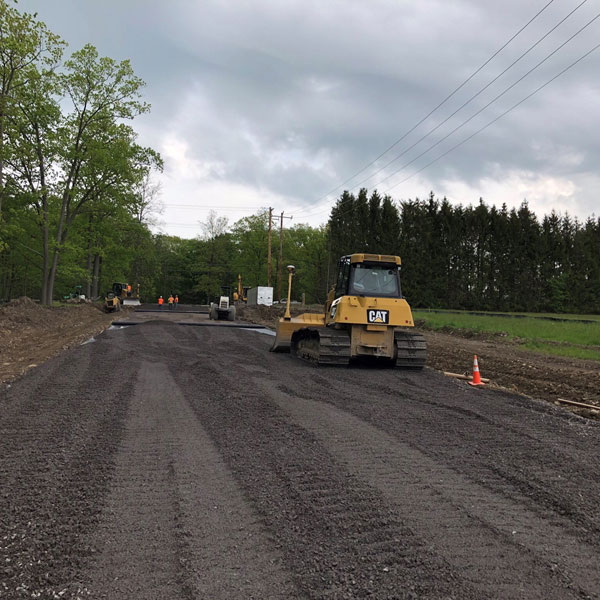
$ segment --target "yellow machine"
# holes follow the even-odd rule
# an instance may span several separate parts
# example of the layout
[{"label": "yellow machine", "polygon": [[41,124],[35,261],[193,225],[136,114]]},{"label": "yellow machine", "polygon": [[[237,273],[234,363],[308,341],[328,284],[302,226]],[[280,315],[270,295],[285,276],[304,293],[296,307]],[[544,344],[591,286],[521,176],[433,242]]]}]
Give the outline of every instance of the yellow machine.
[{"label": "yellow machine", "polygon": [[139,284],[133,286],[127,283],[118,283],[113,283],[112,291],[120,300],[123,305],[138,306],[141,304],[140,299],[140,288]]},{"label": "yellow machine", "polygon": [[121,310],[121,301],[119,297],[115,294],[114,290],[109,290],[105,297],[104,310],[107,312],[115,312]]},{"label": "yellow machine", "polygon": [[425,366],[427,352],[426,343],[422,335],[410,330],[414,325],[411,310],[401,293],[399,270],[400,258],[396,256],[371,254],[353,254],[340,258],[337,282],[330,292],[323,313],[306,313],[292,318],[289,309],[294,266],[288,266],[289,276],[288,301],[285,315],[278,323],[276,339],[270,351],[289,352],[301,358],[313,361],[319,364],[346,365],[353,359],[369,359],[403,368],[421,369]]},{"label": "yellow machine", "polygon": [[238,274],[238,282],[237,291],[234,291],[233,296],[234,302],[242,302],[247,303],[247,294],[249,287],[242,286],[242,278],[241,274]]}]

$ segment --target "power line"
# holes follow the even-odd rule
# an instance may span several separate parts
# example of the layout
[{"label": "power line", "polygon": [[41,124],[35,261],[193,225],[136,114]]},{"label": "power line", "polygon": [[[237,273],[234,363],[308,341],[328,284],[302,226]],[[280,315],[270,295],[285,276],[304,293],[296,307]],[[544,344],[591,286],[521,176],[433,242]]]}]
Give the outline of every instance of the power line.
[{"label": "power line", "polygon": [[456,127],[445,136],[440,139],[410,161],[391,174],[379,181],[378,185],[388,180],[402,170],[429,152],[434,148],[447,139],[477,116],[518,84],[549,59],[600,17],[599,13],[575,33],[517,80],[471,116]]},{"label": "power line", "polygon": [[431,161],[423,167],[413,173],[409,176],[386,189],[384,193],[403,183],[441,159],[454,150],[461,146],[496,122],[516,108],[521,104],[533,96],[595,51],[600,47],[600,43],[583,55],[545,83],[521,100],[488,123],[448,150],[435,159]]},{"label": "power line", "polygon": [[[361,186],[373,177],[384,170],[436,131],[487,89],[514,66],[553,32],[582,6],[589,0],[582,0],[582,2],[572,10],[560,21],[545,34],[540,38],[514,61],[475,94],[473,95],[451,114],[398,155],[366,178],[354,185],[351,189],[357,188]],[[533,70],[538,67],[539,63]]]},{"label": "power line", "polygon": [[[364,167],[347,179],[318,199],[317,203],[326,198],[377,162],[382,157],[395,147],[402,141],[420,125],[430,117],[470,81],[519,35],[552,4],[555,0],[550,0],[524,25],[512,36],[477,69],[435,107],[378,156]],[[304,209],[300,209],[297,213],[302,211]]]},{"label": "power line", "polygon": [[[553,56],[567,44],[580,34],[595,21],[600,17],[599,13],[562,43],[549,54],[507,88],[505,89],[484,106],[468,118],[439,140],[408,162],[378,182],[375,187],[382,184],[401,171],[429,152],[434,148],[447,139],[485,110],[508,92]],[[330,209],[309,214],[308,216],[314,216],[325,212]],[[528,95],[523,101],[532,96]],[[580,59],[570,66],[574,66]],[[582,58],[588,55],[586,54]],[[519,102],[515,107],[519,105]],[[395,184],[394,187],[399,184]]]},{"label": "power line", "polygon": [[228,210],[242,210],[253,211],[263,209],[266,207],[262,206],[253,207],[243,206],[214,206],[186,204],[164,204],[163,206],[166,208],[195,208],[201,210],[211,209]]}]

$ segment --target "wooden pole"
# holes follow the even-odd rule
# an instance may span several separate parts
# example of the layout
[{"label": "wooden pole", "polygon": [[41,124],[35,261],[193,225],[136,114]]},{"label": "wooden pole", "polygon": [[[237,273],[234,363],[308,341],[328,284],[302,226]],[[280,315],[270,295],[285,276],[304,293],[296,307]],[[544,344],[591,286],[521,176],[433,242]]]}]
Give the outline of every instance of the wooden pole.
[{"label": "wooden pole", "polygon": [[557,398],[556,401],[557,402],[578,407],[592,410],[596,411],[600,411],[600,406],[596,405],[593,405],[576,401],[569,400],[560,398]]},{"label": "wooden pole", "polygon": [[282,262],[282,258],[283,236],[283,224],[284,212],[282,212],[280,218],[280,240],[279,263],[278,287],[278,300],[281,304],[281,296]]},{"label": "wooden pole", "polygon": [[284,212],[282,212],[280,216],[280,241],[279,258],[278,281],[278,300],[281,304],[281,296],[282,274],[282,268],[283,260],[282,256],[283,244],[283,219],[291,219],[294,217],[290,216],[284,217]]},{"label": "wooden pole", "polygon": [[[459,374],[450,372],[443,372],[444,375],[450,377],[465,380],[471,380],[473,379],[472,375]],[[485,383],[489,383],[491,379],[481,377],[481,381]]]},{"label": "wooden pole", "polygon": [[271,244],[272,234],[272,215],[273,209],[271,206],[269,209],[269,214],[268,237],[268,281],[267,283],[268,287],[271,287],[272,262]]}]

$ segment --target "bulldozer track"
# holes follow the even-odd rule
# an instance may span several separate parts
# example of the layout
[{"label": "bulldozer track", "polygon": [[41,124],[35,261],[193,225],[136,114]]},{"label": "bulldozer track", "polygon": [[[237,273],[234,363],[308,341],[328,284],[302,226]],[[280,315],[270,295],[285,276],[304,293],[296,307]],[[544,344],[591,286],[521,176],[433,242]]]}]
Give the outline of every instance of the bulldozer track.
[{"label": "bulldozer track", "polygon": [[[318,402],[291,396],[292,390],[282,391],[269,381],[262,384],[266,394],[300,426],[309,429],[340,463],[352,468],[354,473],[377,489],[393,504],[411,529],[417,530],[438,548],[450,565],[468,570],[475,554],[494,566],[480,573],[474,585],[483,596],[493,587],[502,588],[503,598],[522,598],[523,580],[501,583],[503,573],[515,571],[517,564],[534,576],[528,585],[537,588],[544,598],[560,600],[570,596],[556,586],[557,579],[575,590],[574,597],[585,593],[585,584],[578,590],[577,572],[600,589],[600,575],[596,569],[593,546],[567,532],[570,524],[559,517],[552,523],[545,522],[544,515],[532,510],[529,499],[519,492],[514,493],[509,506],[496,511],[493,494],[487,487],[467,480],[459,473],[441,467],[416,447],[401,442],[393,435],[384,433],[344,410],[331,408]],[[445,524],[442,535],[436,522],[430,518],[432,512],[441,517]],[[563,568],[552,566],[553,555],[565,556]],[[547,576],[536,582],[540,574],[545,571]],[[419,506],[427,506],[427,511],[420,511]],[[539,544],[543,551],[534,551]]]},{"label": "bulldozer track", "polygon": [[306,328],[295,332],[292,337],[291,352],[294,356],[304,359],[319,365],[342,366],[348,366],[350,359],[350,338],[347,331],[328,328],[310,329]]},{"label": "bulldozer track", "polygon": [[[291,350],[292,355],[318,365],[347,366],[351,359],[350,334],[345,330],[338,330],[331,328],[323,328],[315,329],[305,328],[294,333],[292,337]],[[426,341],[422,335],[415,332],[397,329],[394,333],[397,357],[394,367],[402,369],[421,369],[425,366],[427,354]]]},{"label": "bulldozer track", "polygon": [[421,334],[414,332],[401,329],[396,329],[394,333],[397,355],[395,368],[421,369],[426,365],[427,349],[425,338]]}]

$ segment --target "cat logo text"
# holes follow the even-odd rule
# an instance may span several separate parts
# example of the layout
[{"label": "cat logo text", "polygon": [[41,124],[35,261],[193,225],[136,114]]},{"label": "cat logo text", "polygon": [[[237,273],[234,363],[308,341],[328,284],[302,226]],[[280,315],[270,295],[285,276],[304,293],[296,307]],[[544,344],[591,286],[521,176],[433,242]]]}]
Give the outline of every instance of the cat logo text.
[{"label": "cat logo text", "polygon": [[389,324],[389,311],[385,310],[369,309],[367,312],[367,322],[374,324]]}]

